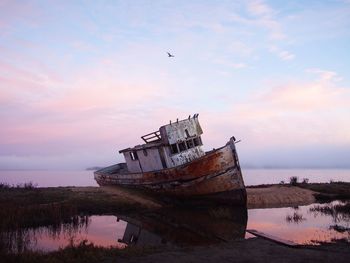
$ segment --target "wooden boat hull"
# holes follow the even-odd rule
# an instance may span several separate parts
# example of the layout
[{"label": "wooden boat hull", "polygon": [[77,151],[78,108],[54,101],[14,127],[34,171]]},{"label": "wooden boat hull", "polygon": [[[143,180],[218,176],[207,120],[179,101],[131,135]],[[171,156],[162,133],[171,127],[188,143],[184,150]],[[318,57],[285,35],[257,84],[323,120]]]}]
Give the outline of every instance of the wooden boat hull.
[{"label": "wooden boat hull", "polygon": [[223,147],[208,153],[204,156],[180,166],[156,171],[139,173],[128,173],[125,169],[123,164],[120,164],[104,168],[94,173],[95,179],[99,185],[116,185],[151,190],[157,193],[169,195],[187,199],[202,200],[207,198],[242,205],[246,205],[246,193],[235,145],[234,139],[232,137],[229,142]]}]

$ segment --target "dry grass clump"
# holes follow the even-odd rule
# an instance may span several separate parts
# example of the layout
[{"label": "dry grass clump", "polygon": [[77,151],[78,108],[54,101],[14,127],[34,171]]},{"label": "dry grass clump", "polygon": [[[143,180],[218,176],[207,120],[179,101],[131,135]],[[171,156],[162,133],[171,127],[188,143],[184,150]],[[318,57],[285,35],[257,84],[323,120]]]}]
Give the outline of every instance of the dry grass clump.
[{"label": "dry grass clump", "polygon": [[350,202],[341,202],[341,203],[322,205],[316,205],[310,208],[310,212],[323,214],[328,215],[332,217],[334,222],[339,222],[341,221],[350,222]]},{"label": "dry grass clump", "polygon": [[56,251],[48,253],[41,252],[27,251],[15,254],[13,253],[7,253],[0,250],[0,255],[2,262],[13,263],[21,262],[26,263],[42,262],[47,263],[56,263],[60,262],[69,263],[83,263],[87,262],[91,263],[110,262],[118,262],[118,261],[131,256],[141,256],[160,251],[160,248],[151,247],[128,247],[122,250],[112,246],[107,248],[95,245],[86,240],[76,243],[72,239],[69,245]]}]

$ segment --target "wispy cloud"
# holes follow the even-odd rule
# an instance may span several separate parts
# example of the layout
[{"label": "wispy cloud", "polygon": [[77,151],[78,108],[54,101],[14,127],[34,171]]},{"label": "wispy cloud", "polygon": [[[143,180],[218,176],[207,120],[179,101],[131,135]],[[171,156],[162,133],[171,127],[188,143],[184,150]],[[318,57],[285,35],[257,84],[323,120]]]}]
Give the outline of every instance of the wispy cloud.
[{"label": "wispy cloud", "polygon": [[320,77],[320,81],[324,83],[324,82],[337,81],[341,81],[342,79],[343,78],[339,77],[337,73],[333,71],[329,71],[316,68],[309,68],[311,69],[306,69],[305,72],[309,73],[313,73],[319,75]]},{"label": "wispy cloud", "polygon": [[247,6],[248,12],[255,17],[257,25],[261,26],[269,30],[269,34],[272,39],[281,40],[285,39],[287,37],[286,36],[283,32],[281,24],[275,19],[276,13],[278,13],[265,2],[261,0],[251,0],[253,1],[248,1]]},{"label": "wispy cloud", "polygon": [[280,58],[283,60],[287,61],[289,60],[293,60],[295,57],[296,56],[292,53],[286,50],[283,50],[279,48],[276,46],[270,46],[269,50],[270,52],[275,54]]}]

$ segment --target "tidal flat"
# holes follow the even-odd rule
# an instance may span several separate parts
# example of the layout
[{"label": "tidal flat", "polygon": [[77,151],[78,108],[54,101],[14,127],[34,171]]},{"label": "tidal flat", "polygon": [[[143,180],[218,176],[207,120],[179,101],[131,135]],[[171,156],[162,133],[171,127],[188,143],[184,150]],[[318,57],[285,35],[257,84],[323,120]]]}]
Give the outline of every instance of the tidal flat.
[{"label": "tidal flat", "polygon": [[[224,206],[204,207],[183,207],[175,206],[146,193],[115,187],[61,187],[39,188],[28,185],[13,187],[6,185],[0,186],[0,255],[3,262],[155,262],[163,261],[174,262],[212,262],[223,261],[246,262],[308,262],[312,261],[327,262],[333,261],[350,262],[350,204],[350,183],[335,182],[323,184],[271,185],[262,185],[247,188],[248,198],[248,210]],[[258,230],[273,229],[273,222],[276,226],[285,225],[285,229],[292,228],[295,233],[303,223],[313,225],[312,217],[317,216],[322,219],[329,218],[330,222],[325,227],[330,230],[324,233],[328,239],[322,238],[314,242],[304,243],[297,247],[289,247],[246,234],[247,228],[254,227]],[[268,222],[266,218],[283,209],[284,213],[277,223],[274,217]],[[302,228],[300,234],[303,238],[308,235],[308,229]],[[106,235],[110,235],[111,242],[106,242]]]}]

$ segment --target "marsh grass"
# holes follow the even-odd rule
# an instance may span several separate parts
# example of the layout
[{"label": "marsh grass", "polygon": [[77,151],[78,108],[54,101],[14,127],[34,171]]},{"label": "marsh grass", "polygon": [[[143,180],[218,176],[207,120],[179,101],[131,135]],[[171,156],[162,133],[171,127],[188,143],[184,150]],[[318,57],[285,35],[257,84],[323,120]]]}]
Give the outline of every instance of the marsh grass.
[{"label": "marsh grass", "polygon": [[290,185],[295,186],[299,185],[298,184],[298,177],[297,176],[293,176],[291,177],[290,177],[289,181]]},{"label": "marsh grass", "polygon": [[299,187],[305,188],[319,193],[315,194],[315,198],[320,202],[329,202],[335,200],[349,200],[350,198],[350,183],[346,182],[333,182],[329,183],[318,183],[300,184]]},{"label": "marsh grass", "polygon": [[90,215],[99,215],[108,214],[127,213],[133,211],[141,212],[143,210],[137,205],[132,205],[122,198],[118,199],[105,193],[98,188],[64,188],[60,187],[52,188],[37,188],[30,184],[25,184],[18,186],[10,186],[3,183],[0,189],[0,248],[17,248],[22,251],[26,246],[30,229],[37,229],[41,227],[46,227],[54,234],[64,228],[67,230],[70,227],[74,228],[86,220],[84,218]]},{"label": "marsh grass", "polygon": [[350,222],[350,202],[346,202],[344,203],[331,204],[323,205],[315,205],[309,209],[310,211],[311,212],[316,213],[320,213],[322,214],[331,216],[336,223],[341,221]]},{"label": "marsh grass", "polygon": [[38,185],[30,181],[30,182],[15,184],[17,185],[11,185],[7,183],[0,183],[0,190],[7,189],[23,189],[30,190],[36,188],[37,188]]},{"label": "marsh grass", "polygon": [[[67,234],[87,225],[89,221],[89,215],[100,215],[139,212],[142,212],[144,208],[118,196],[112,196],[108,194],[96,187],[78,188],[71,187],[37,188],[32,184],[25,184],[13,186],[1,183],[0,190],[0,262],[35,262],[37,258],[46,262],[56,262],[56,258],[62,257],[66,260],[65,256],[71,256],[73,252],[82,253],[86,262],[90,261],[90,252],[105,251],[101,248],[98,248],[90,244],[84,243],[77,247],[70,246],[65,250],[58,252],[57,256],[43,256],[43,254],[27,251],[35,241],[35,234],[40,234],[41,229],[45,229],[53,237],[57,236],[63,231]],[[8,260],[2,261],[2,254],[8,255]]]},{"label": "marsh grass", "polygon": [[28,226],[39,224],[44,224],[47,219],[49,224],[53,221],[72,216],[73,214],[88,215],[113,214],[123,212],[142,211],[144,208],[137,204],[131,204],[128,200],[121,198],[117,198],[108,194],[97,188],[92,187],[81,190],[78,188],[61,187],[49,188],[34,188],[30,187],[25,188],[9,187],[0,188],[0,230],[4,225],[8,226],[15,223],[11,222],[16,220],[19,225]]},{"label": "marsh grass", "polygon": [[334,230],[340,233],[344,233],[348,232],[350,235],[350,229],[349,227],[345,227],[337,224],[333,225],[332,224],[329,228],[329,229]]},{"label": "marsh grass", "polygon": [[294,211],[293,215],[287,215],[286,217],[286,221],[289,223],[294,223],[298,224],[306,220],[306,218],[304,218],[302,214],[295,212]]},{"label": "marsh grass", "polygon": [[87,229],[89,222],[89,216],[82,216],[74,215],[73,217],[67,218],[63,221],[44,227],[36,227],[26,228],[20,227],[16,229],[3,229],[0,233],[0,250],[5,251],[12,253],[22,253],[34,247],[37,241],[37,236],[46,235],[53,239],[59,238],[60,234],[64,234],[66,236],[73,236],[77,233],[83,228]]},{"label": "marsh grass", "polygon": [[112,246],[107,248],[94,245],[86,240],[81,241],[77,243],[73,240],[71,240],[70,244],[64,248],[62,248],[57,251],[46,253],[38,251],[37,252],[31,251],[25,251],[17,254],[0,251],[0,255],[2,262],[15,263],[19,262],[28,263],[41,262],[50,263],[63,262],[67,263],[94,262],[117,262],[120,260],[130,257],[140,256],[162,251],[158,248],[149,246],[141,247],[127,247],[124,249],[120,249]]}]

